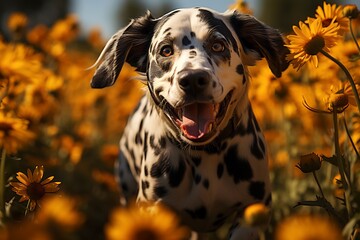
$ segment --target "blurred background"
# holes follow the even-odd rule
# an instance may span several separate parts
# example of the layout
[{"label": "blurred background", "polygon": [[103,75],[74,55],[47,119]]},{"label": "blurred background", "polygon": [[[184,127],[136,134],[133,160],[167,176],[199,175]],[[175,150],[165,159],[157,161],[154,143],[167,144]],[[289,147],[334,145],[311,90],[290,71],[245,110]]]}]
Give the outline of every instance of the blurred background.
[{"label": "blurred background", "polygon": [[[89,85],[94,69],[86,71],[95,61],[108,38],[133,18],[143,15],[148,8],[156,18],[175,8],[205,6],[223,12],[233,4],[243,2],[234,0],[153,0],[12,0],[0,0],[0,96],[2,96],[0,122],[8,117],[25,119],[28,123],[27,129],[34,135],[6,157],[4,177],[8,181],[16,181],[16,173],[44,165],[44,177],[54,176],[54,181],[61,181],[59,196],[69,196],[77,205],[65,204],[68,208],[61,207],[63,203],[53,203],[50,208],[36,208],[44,216],[46,229],[50,229],[52,237],[47,239],[106,239],[106,229],[112,212],[118,206],[120,194],[113,173],[113,167],[119,153],[118,142],[129,115],[133,110],[143,93],[141,83],[131,80],[136,74],[131,66],[125,65],[115,85],[110,88],[94,90]],[[316,200],[319,194],[318,186],[311,174],[304,174],[295,167],[301,155],[313,152],[330,156],[334,153],[332,119],[327,115],[316,114],[303,107],[304,96],[314,108],[327,110],[329,95],[345,90],[346,77],[334,63],[323,57],[317,69],[307,65],[298,71],[289,67],[278,80],[274,78],[265,61],[259,61],[255,67],[250,67],[252,82],[249,95],[256,115],[263,130],[269,147],[271,176],[273,184],[273,214],[272,223],[267,234],[271,237],[278,222],[297,212],[315,212],[327,215],[323,208],[294,207],[301,200]],[[292,34],[292,26],[313,16],[318,6],[323,6],[323,0],[247,0],[247,5],[258,19],[286,34]],[[352,166],[358,177],[354,177],[354,186],[360,186],[360,164],[347,137],[353,135],[353,146],[360,147],[360,116],[351,105],[341,117],[349,126],[341,125],[340,143],[342,151],[353,162]],[[18,231],[18,226],[23,223],[26,202],[19,202],[20,196],[16,195],[8,184],[5,189],[6,216],[2,216],[0,224],[8,224],[11,234],[24,233],[23,237],[4,239],[45,239],[41,238],[28,238],[34,231]],[[336,167],[325,163],[317,174],[325,195],[340,215],[344,216],[343,192]],[[360,79],[358,50],[348,31],[332,50],[332,54],[343,62],[356,79]],[[330,0],[326,3],[360,5],[360,0]],[[226,227],[211,235],[209,239],[224,239]],[[360,31],[360,16],[353,23],[358,38]],[[360,192],[357,188],[353,201],[360,203]],[[73,223],[69,220],[70,212],[80,214],[74,217]],[[64,226],[69,227],[68,231],[63,231]],[[4,125],[0,124],[0,131]]]},{"label": "blurred background", "polygon": [[[104,37],[108,38],[132,18],[142,15],[148,8],[156,18],[167,12],[176,8],[180,8],[201,6],[211,8],[221,12],[225,11],[235,1],[229,0],[215,0],[211,1],[205,0],[154,0],[150,1],[144,0],[105,0],[101,1],[93,0],[51,0],[53,1],[39,0],[28,1],[20,0],[1,0],[0,5],[1,31],[6,33],[5,21],[11,12],[16,11],[21,11],[27,13],[30,19],[30,25],[35,25],[39,23],[51,24],[57,19],[61,18],[70,13],[74,13],[78,18],[83,31],[86,32],[95,27],[100,28]],[[321,0],[302,1],[272,0],[248,0],[248,5],[253,10],[256,17],[270,25],[286,32],[290,31],[292,25],[297,24],[300,19],[304,19],[312,14],[315,8],[324,2]],[[356,4],[360,4],[360,0],[331,0],[327,3]]]}]

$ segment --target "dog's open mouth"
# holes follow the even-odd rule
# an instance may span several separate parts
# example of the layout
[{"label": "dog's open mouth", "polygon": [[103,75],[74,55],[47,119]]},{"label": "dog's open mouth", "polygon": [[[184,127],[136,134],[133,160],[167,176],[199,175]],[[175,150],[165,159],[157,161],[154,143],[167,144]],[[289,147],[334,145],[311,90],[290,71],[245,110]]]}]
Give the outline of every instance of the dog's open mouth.
[{"label": "dog's open mouth", "polygon": [[188,139],[194,141],[203,141],[207,139],[213,135],[216,131],[215,130],[224,118],[227,111],[232,94],[232,91],[230,91],[221,103],[201,103],[197,102],[186,105],[180,108],[175,109],[168,104],[166,108],[170,117],[173,122],[181,131],[184,136]]}]

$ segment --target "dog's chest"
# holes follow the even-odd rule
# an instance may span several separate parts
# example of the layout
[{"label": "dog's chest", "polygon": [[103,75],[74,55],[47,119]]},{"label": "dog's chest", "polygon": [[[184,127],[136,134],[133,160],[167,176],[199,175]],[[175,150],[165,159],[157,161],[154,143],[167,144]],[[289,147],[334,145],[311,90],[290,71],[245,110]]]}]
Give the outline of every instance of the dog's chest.
[{"label": "dog's chest", "polygon": [[262,136],[258,131],[256,122],[252,118],[250,113],[235,127],[228,128],[228,133],[220,134],[219,139],[213,144],[202,147],[183,146],[171,137],[164,123],[165,119],[161,119],[154,108],[143,98],[137,110],[130,119],[120,143],[122,150],[139,185],[138,201],[162,201],[176,210],[186,222],[199,229],[210,229],[218,227],[234,210],[244,207],[254,201],[262,201],[269,196],[269,184],[265,148]]}]

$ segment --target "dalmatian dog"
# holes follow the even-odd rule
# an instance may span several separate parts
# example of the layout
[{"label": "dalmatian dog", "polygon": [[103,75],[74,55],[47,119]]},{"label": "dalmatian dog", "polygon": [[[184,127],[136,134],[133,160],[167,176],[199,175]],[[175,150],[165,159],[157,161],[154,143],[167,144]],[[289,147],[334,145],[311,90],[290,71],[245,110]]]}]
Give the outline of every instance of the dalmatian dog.
[{"label": "dalmatian dog", "polygon": [[230,217],[234,218],[234,223],[229,232],[228,239],[257,239],[256,232],[249,227],[238,224],[244,209],[251,204],[261,202],[268,206],[272,203],[265,141],[255,117],[247,95],[250,82],[247,66],[254,65],[256,61],[265,58],[273,74],[279,78],[288,65],[285,58],[288,51],[279,32],[259,21],[252,16],[233,11],[221,13],[205,8],[177,9],[159,18],[153,18],[150,13],[133,20],[124,28],[115,33],[108,42],[95,64],[97,68],[91,82],[92,88],[104,88],[114,84],[125,62],[136,68],[146,84],[146,93],[129,119],[120,142],[120,153],[117,171],[125,202],[135,198],[139,202],[147,201],[160,202],[175,211],[186,225],[196,232],[207,232],[216,230]]}]

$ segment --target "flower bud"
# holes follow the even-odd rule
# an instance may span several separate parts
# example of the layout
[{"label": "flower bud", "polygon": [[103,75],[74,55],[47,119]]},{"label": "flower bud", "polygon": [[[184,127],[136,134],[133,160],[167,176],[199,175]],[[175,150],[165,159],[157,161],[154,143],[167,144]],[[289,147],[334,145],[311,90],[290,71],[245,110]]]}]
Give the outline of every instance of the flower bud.
[{"label": "flower bud", "polygon": [[332,111],[335,109],[339,112],[341,112],[345,109],[346,109],[349,103],[348,96],[347,94],[341,93],[333,93],[335,94],[331,94],[328,99],[328,109]]},{"label": "flower bud", "polygon": [[350,5],[345,5],[343,8],[343,12],[344,16],[350,19],[354,19],[358,17],[359,13],[359,11],[356,5],[354,4],[348,4]]},{"label": "flower bud", "polygon": [[311,154],[308,154],[300,156],[300,162],[295,166],[298,168],[304,173],[310,173],[320,169],[321,165],[321,159],[318,155],[314,153],[309,153]]}]

